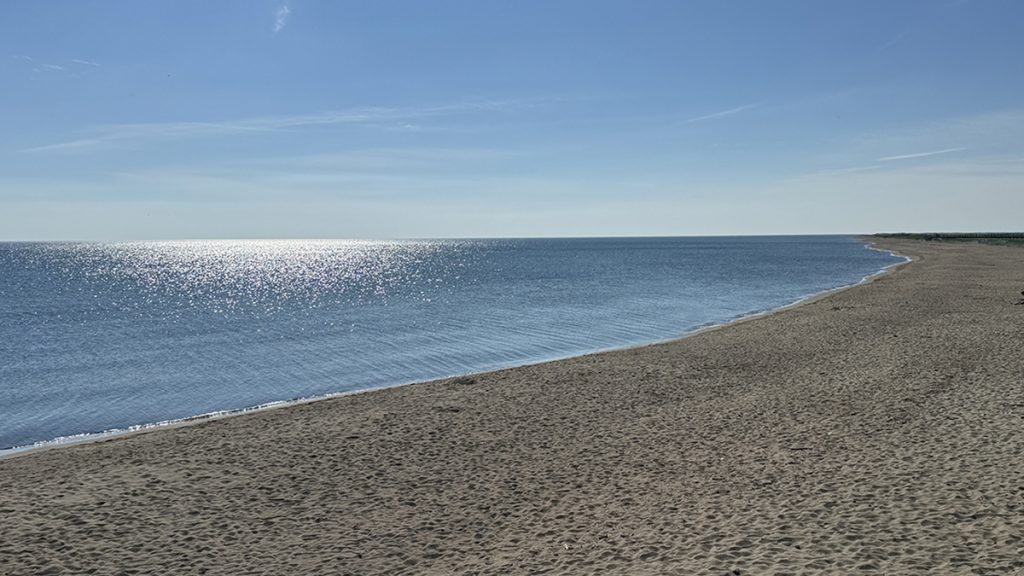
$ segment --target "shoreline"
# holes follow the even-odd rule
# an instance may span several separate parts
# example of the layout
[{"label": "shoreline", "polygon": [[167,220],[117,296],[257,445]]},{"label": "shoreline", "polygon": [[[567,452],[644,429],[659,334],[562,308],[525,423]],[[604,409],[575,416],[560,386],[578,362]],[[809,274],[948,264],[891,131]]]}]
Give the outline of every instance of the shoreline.
[{"label": "shoreline", "polygon": [[694,328],[677,336],[631,345],[602,348],[580,354],[572,354],[498,367],[476,372],[391,384],[314,396],[274,401],[247,407],[211,412],[175,419],[111,429],[98,432],[87,432],[40,441],[30,444],[0,449],[0,461],[33,453],[99,442],[169,429],[191,426],[211,421],[340,398],[395,388],[433,383],[459,378],[480,376],[500,371],[561,361],[618,351],[637,349],[680,341],[707,332],[778,313],[795,307],[810,303],[834,293],[867,284],[913,261],[913,258],[891,250],[875,248],[876,239],[865,236],[854,235],[867,249],[880,251],[905,260],[889,264],[854,283],[839,286],[801,297],[794,301],[772,308],[748,312],[728,320]]},{"label": "shoreline", "polygon": [[1024,272],[1024,250],[982,245],[948,245],[886,240],[877,244],[915,258],[914,266],[896,266],[873,280],[777,311],[662,343],[314,402],[78,445],[34,451],[0,461],[0,574],[162,573],[417,575],[422,574],[724,574],[1012,574],[1024,568],[1021,448],[1024,444],[1024,359],[1018,351],[1024,332],[1024,308],[1018,305]]}]

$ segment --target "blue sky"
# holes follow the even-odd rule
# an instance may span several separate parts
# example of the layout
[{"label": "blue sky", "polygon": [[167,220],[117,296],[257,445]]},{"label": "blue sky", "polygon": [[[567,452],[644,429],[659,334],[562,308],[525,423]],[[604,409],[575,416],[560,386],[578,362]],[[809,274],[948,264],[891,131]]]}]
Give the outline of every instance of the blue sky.
[{"label": "blue sky", "polygon": [[890,230],[1020,230],[1024,218],[1024,4],[1015,0],[877,1],[461,1],[45,1],[5,3],[0,31],[0,239],[349,238],[844,233]]}]

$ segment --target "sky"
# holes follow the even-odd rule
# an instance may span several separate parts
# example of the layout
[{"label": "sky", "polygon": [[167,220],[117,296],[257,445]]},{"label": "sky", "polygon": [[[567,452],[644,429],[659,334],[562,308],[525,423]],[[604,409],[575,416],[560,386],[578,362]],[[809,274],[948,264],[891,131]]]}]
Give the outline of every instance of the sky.
[{"label": "sky", "polygon": [[1019,0],[691,0],[500,0],[220,0],[41,0],[4,2],[0,31],[0,240],[115,240],[197,238],[390,238],[865,233],[884,231],[1015,231],[1024,228],[1024,6]]}]

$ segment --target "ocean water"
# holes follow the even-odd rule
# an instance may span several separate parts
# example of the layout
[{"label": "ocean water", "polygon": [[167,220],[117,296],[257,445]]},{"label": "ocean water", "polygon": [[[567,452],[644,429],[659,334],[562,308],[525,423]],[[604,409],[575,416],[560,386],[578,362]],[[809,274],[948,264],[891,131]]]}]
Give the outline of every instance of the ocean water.
[{"label": "ocean water", "polygon": [[676,337],[703,326],[774,308],[828,289],[853,283],[902,259],[873,250],[849,236],[785,237],[372,241],[200,241],[116,243],[0,243],[0,449],[281,401],[411,382],[557,358]]}]

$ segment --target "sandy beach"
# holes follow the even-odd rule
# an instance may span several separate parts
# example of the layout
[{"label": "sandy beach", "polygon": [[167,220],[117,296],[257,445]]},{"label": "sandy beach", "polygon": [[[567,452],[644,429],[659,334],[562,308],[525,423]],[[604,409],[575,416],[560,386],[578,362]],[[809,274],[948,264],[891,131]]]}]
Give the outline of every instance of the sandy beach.
[{"label": "sandy beach", "polygon": [[676,341],[454,379],[382,390],[0,459],[0,574],[388,574],[1024,574],[1024,304],[1024,248],[886,240],[878,245],[917,258],[882,278],[778,312]]}]

